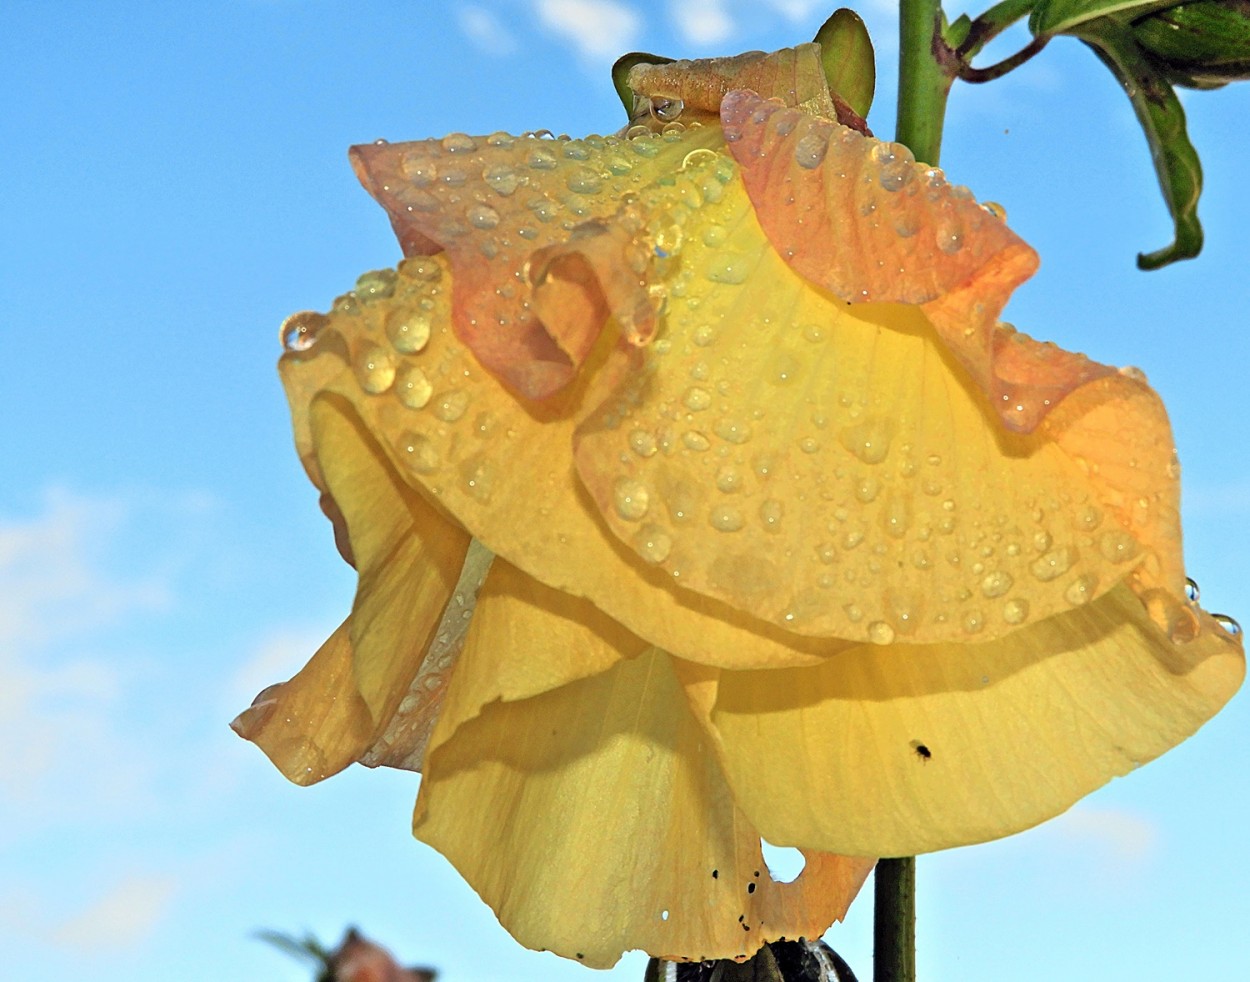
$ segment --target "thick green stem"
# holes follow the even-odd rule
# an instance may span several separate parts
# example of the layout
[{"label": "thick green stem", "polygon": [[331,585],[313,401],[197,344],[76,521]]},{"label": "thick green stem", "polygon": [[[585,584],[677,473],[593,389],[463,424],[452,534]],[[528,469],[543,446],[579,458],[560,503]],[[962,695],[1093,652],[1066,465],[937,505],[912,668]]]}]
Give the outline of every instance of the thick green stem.
[{"label": "thick green stem", "polygon": [[874,900],[874,982],[916,982],[915,949],[915,857],[880,860],[876,866]]},{"label": "thick green stem", "polygon": [[940,0],[900,0],[900,54],[897,125],[896,140],[910,149],[918,160],[937,166],[939,161],[946,102],[954,76],[952,65],[944,64],[939,54],[950,54],[941,35],[942,15]]}]

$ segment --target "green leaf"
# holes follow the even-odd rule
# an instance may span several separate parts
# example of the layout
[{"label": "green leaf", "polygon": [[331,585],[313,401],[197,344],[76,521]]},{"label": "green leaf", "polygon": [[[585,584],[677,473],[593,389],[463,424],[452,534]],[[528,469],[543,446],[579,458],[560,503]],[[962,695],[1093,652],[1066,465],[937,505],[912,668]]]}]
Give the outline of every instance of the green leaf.
[{"label": "green leaf", "polygon": [[1165,64],[1177,83],[1209,87],[1250,78],[1250,0],[1202,0],[1176,6],[1135,22],[1133,28],[1134,38],[1153,58]]},{"label": "green leaf", "polygon": [[1034,35],[1079,34],[1075,27],[1107,16],[1128,22],[1175,5],[1177,0],[1041,0],[1030,15],[1029,26]]},{"label": "green leaf", "polygon": [[635,111],[635,94],[629,87],[627,81],[629,72],[636,64],[665,64],[672,63],[674,59],[642,52],[630,52],[617,59],[612,68],[611,73],[614,86],[628,116],[632,118]]},{"label": "green leaf", "polygon": [[861,117],[866,117],[872,104],[875,88],[875,64],[873,47],[866,26],[858,14],[847,8],[840,8],[819,29],[814,39],[821,49],[821,61],[830,92],[838,95]]},{"label": "green leaf", "polygon": [[1141,49],[1123,24],[1105,20],[1083,25],[1079,35],[1111,70],[1128,94],[1147,138],[1161,188],[1175,225],[1175,239],[1169,246],[1148,254],[1139,254],[1137,262],[1141,269],[1155,269],[1178,260],[1192,258],[1200,252],[1203,242],[1203,232],[1196,212],[1202,185],[1202,176],[1199,158],[1187,134],[1184,111],[1171,85]]}]

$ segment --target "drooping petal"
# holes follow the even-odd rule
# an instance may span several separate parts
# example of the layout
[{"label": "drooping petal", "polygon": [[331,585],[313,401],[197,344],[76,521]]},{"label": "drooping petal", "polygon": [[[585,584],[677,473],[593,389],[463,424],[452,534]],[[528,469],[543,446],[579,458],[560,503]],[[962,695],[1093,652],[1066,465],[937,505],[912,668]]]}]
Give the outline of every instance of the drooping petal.
[{"label": "drooping petal", "polygon": [[[464,565],[470,536],[436,512],[418,493],[405,486],[384,454],[342,400],[325,396],[303,411],[309,416],[309,437],[315,448],[316,474],[342,515],[360,577],[351,616],[295,678],[266,690],[234,724],[240,735],[257,743],[288,778],[302,784],[314,783],[363,758],[373,763],[397,763],[396,755],[418,760],[437,713],[454,650],[434,644],[436,630]],[[392,732],[402,704],[402,732]]]},{"label": "drooping petal", "polygon": [[776,937],[816,936],[844,912],[872,863],[811,853],[805,872],[790,885],[772,881],[761,858],[759,835],[733,803],[702,727],[693,719],[669,657],[628,635],[589,605],[545,588],[499,562],[491,571],[434,736],[414,820],[415,833],[448,857],[522,943],[606,968],[629,947],[683,959],[745,956]]},{"label": "drooping petal", "polygon": [[455,334],[491,372],[528,399],[546,398],[570,383],[593,346],[595,337],[553,330],[530,305],[529,258],[536,249],[565,240],[577,225],[615,211],[622,196],[677,168],[682,156],[709,140],[719,141],[718,127],[664,136],[647,134],[631,140],[596,136],[575,140],[496,134],[485,138],[456,134],[442,139],[393,144],[370,144],[351,148],[352,162],[364,186],[387,210],[407,256],[445,251],[453,271],[452,315]]},{"label": "drooping petal", "polygon": [[[1143,597],[1156,587],[1181,604],[1183,585],[1171,433],[1158,397],[1138,379],[1113,374],[1079,388],[1030,434],[1004,428],[973,378],[918,307],[882,303],[846,304],[810,283],[771,247],[731,160],[708,153],[672,183],[642,192],[633,208],[667,215],[675,228],[665,257],[654,259],[649,288],[665,293],[664,329],[639,370],[578,430],[578,472],[616,536],[686,586],[795,632],[885,643],[994,638],[1103,594],[1131,574]],[[1070,356],[999,326],[994,344],[1015,352],[1009,366],[1039,356],[1048,364]]]},{"label": "drooping petal", "polygon": [[700,704],[717,734],[724,767],[737,801],[769,841],[806,844],[850,854],[907,855],[1002,837],[1051,818],[1100,785],[1150,760],[1182,741],[1217,711],[1239,686],[1245,671],[1240,644],[1200,611],[1202,630],[1191,644],[1173,644],[1146,616],[1134,594],[1120,587],[1067,616],[1047,619],[987,645],[861,646],[815,668],[754,672],[722,671],[713,697],[705,687]]},{"label": "drooping petal", "polygon": [[[447,258],[439,256],[405,261],[388,296],[343,305],[326,316],[310,349],[288,354],[281,365],[302,457],[316,481],[318,452],[309,421],[310,406],[329,393],[344,398],[405,483],[449,513],[487,547],[547,585],[589,600],[635,633],[691,660],[737,667],[812,664],[841,648],[841,642],[798,637],[675,584],[673,577],[616,540],[581,487],[571,454],[575,426],[610,393],[616,376],[602,367],[607,353],[601,350],[569,390],[544,402],[524,404],[486,372],[450,333]],[[653,559],[665,546],[663,538],[647,543],[637,529],[632,545]],[[630,453],[655,454],[658,448],[640,443]]]},{"label": "drooping petal", "polygon": [[[1029,433],[1068,392],[1114,370],[1076,354],[1045,352],[1035,380],[1030,359],[1018,343],[1004,355],[995,324],[1011,292],[1037,269],[1037,255],[996,216],[979,206],[965,189],[948,186],[941,172],[916,162],[904,146],[867,139],[854,131],[763,100],[753,92],[737,91],[727,96],[720,109],[728,141],[761,224],[776,250],[804,277],[850,303],[895,302],[921,305],[945,346],[965,367],[1009,428]],[[1008,370],[999,365],[1004,357],[1012,360]]]}]

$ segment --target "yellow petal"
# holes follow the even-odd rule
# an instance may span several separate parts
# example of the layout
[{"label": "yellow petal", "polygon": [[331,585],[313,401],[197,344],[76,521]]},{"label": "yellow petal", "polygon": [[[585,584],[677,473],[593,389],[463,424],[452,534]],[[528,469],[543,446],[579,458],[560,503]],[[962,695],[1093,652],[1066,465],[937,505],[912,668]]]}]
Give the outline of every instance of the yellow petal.
[{"label": "yellow petal", "polygon": [[[991,639],[1096,597],[1139,568],[1177,599],[1183,590],[1171,434],[1159,399],[1138,380],[1116,375],[1081,386],[1034,433],[1016,433],[1004,427],[973,380],[917,306],[866,303],[850,306],[804,279],[771,247],[732,163],[709,155],[682,175],[694,185],[706,171],[723,178],[714,195],[689,193],[681,181],[641,193],[638,207],[667,213],[684,233],[652,287],[667,292],[663,332],[615,397],[580,426],[577,470],[615,535],[683,584],[790,631],[885,643]],[[1004,347],[1040,346],[1000,326]]]},{"label": "yellow petal", "polygon": [[957,358],[1009,428],[1028,433],[1070,390],[1113,371],[1078,355],[1060,352],[1041,359],[1040,378],[1019,370],[1040,360],[1023,357],[1019,345],[1000,352],[994,324],[1012,290],[1037,269],[1037,255],[997,217],[979,206],[966,189],[950,187],[939,170],[915,162],[905,146],[866,139],[851,130],[760,99],[753,92],[730,93],[720,108],[727,138],[760,221],[772,243],[798,273],[849,303],[876,301],[921,304],[944,346]]},{"label": "yellow petal", "polygon": [[239,715],[230,725],[240,736],[256,744],[289,780],[302,786],[318,782],[359,759],[373,741],[376,729],[369,711],[356,689],[352,672],[352,654],[347,622],[342,625],[321,647],[306,666],[289,681],[264,689],[249,708]]},{"label": "yellow petal", "polygon": [[1085,607],[1018,631],[1005,640],[982,645],[859,647],[813,669],[722,673],[713,698],[705,685],[700,703],[720,737],[719,748],[736,800],[769,841],[793,843],[860,855],[906,855],[997,838],[1047,820],[1110,779],[1144,764],[1189,736],[1224,704],[1243,680],[1244,658],[1239,644],[1203,613],[1200,637],[1185,646],[1171,643],[1146,617],[1136,597],[1123,586]]},{"label": "yellow petal", "polygon": [[[600,370],[605,355],[601,351],[569,390],[541,403],[524,403],[479,366],[470,352],[452,336],[449,309],[450,277],[445,256],[404,262],[389,297],[343,304],[326,317],[309,349],[285,355],[281,368],[293,415],[297,442],[310,476],[324,488],[318,465],[319,450],[309,422],[310,407],[321,396],[333,394],[350,403],[376,449],[383,451],[408,487],[446,511],[493,551],[547,585],[588,600],[641,637],[692,660],[737,667],[812,664],[842,647],[840,642],[798,637],[673,584],[674,579],[615,540],[582,488],[572,462],[574,428],[610,391],[613,376]],[[634,542],[654,555],[664,541],[642,542],[636,529]],[[630,453],[655,453],[655,448],[641,444]]]},{"label": "yellow petal", "polygon": [[[733,803],[703,729],[692,717],[668,656],[623,633],[583,603],[579,605],[497,564],[486,585],[431,746],[414,821],[414,832],[449,858],[519,941],[600,967],[611,965],[627,947],[670,958],[742,957],[779,936],[817,935],[845,911],[872,862],[811,854],[805,872],[791,885],[771,881],[761,857],[759,835]],[[580,671],[587,676],[535,697],[523,695]]]},{"label": "yellow petal", "polygon": [[452,311],[454,333],[489,371],[527,398],[544,398],[560,390],[576,376],[606,318],[599,315],[591,336],[554,329],[529,304],[528,263],[535,249],[565,240],[576,225],[615,211],[622,196],[678,167],[682,156],[708,139],[720,140],[718,128],[686,132],[678,142],[649,134],[637,140],[593,136],[578,140],[514,137],[501,133],[479,138],[456,133],[443,139],[352,147],[352,163],[366,188],[387,209],[407,256],[444,250],[455,276]]}]

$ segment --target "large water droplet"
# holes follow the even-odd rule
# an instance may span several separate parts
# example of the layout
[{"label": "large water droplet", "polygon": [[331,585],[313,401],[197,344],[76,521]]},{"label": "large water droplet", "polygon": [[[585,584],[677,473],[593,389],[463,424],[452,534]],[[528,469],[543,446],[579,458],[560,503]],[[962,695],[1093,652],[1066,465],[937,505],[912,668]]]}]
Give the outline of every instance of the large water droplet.
[{"label": "large water droplet", "polygon": [[430,439],[421,433],[407,432],[397,441],[400,463],[421,474],[429,474],[438,469],[440,462],[438,450]]},{"label": "large water droplet", "polygon": [[1187,577],[1185,587],[1185,595],[1188,601],[1192,603],[1198,603],[1200,600],[1200,590],[1198,584],[1194,579]]},{"label": "large water droplet", "polygon": [[738,444],[746,443],[751,437],[751,429],[749,425],[733,418],[722,418],[716,422],[714,429],[718,436],[730,443]]},{"label": "large water droplet", "polygon": [[672,539],[665,529],[658,525],[649,523],[641,528],[634,536],[634,546],[639,555],[647,562],[657,564],[668,558],[672,547]]},{"label": "large water droplet", "polygon": [[291,351],[306,351],[314,345],[319,334],[329,322],[329,318],[322,314],[311,311],[301,311],[286,318],[280,327],[280,336],[284,349]]},{"label": "large water droplet", "polygon": [[818,132],[812,130],[799,139],[795,145],[794,156],[795,162],[801,167],[808,169],[813,169],[819,166],[825,158],[828,148],[828,140]]},{"label": "large water droplet", "polygon": [[719,491],[728,494],[737,493],[743,490],[743,479],[741,471],[732,466],[724,466],[718,472],[716,478],[716,485]]},{"label": "large water droplet", "polygon": [[620,518],[627,521],[637,521],[646,515],[649,507],[649,493],[646,487],[640,482],[631,478],[623,477],[615,482],[613,490],[613,500],[615,509]]},{"label": "large water droplet", "polygon": [[414,186],[418,188],[424,188],[435,182],[438,178],[437,165],[422,152],[410,152],[404,155],[401,164],[401,170],[407,180]]},{"label": "large water droplet", "polygon": [[[1069,547],[1062,547],[1047,552],[1032,563],[1030,569],[1035,578],[1042,582],[1048,582],[1055,579],[1069,570],[1077,559],[1076,551]],[[1045,538],[1049,542],[1049,535]]]},{"label": "large water droplet", "polygon": [[872,417],[842,429],[839,438],[844,447],[862,461],[871,464],[878,464],[885,460],[888,455],[894,428],[892,422],[882,417]]},{"label": "large water droplet", "polygon": [[763,501],[759,508],[759,516],[766,532],[779,532],[781,521],[784,515],[784,503],[777,499],[770,498]]},{"label": "large water droplet", "polygon": [[1066,589],[1064,595],[1066,601],[1073,606],[1079,606],[1087,603],[1093,599],[1097,585],[1097,578],[1092,574],[1085,574],[1074,580]]},{"label": "large water droplet", "polygon": [[424,371],[418,366],[404,366],[397,374],[395,385],[396,394],[401,403],[410,409],[420,409],[427,405],[432,395],[432,386]]},{"label": "large water droplet", "polygon": [[431,335],[430,319],[422,313],[408,310],[398,309],[391,313],[386,322],[386,332],[393,347],[401,354],[414,354],[426,348]]},{"label": "large water droplet", "polygon": [[723,532],[735,532],[741,529],[745,523],[742,513],[734,507],[726,505],[721,505],[712,509],[709,515],[709,523],[717,530]]},{"label": "large water droplet", "polygon": [[892,643],[895,639],[896,634],[894,629],[889,623],[879,620],[870,623],[867,628],[868,640],[874,644],[881,645],[887,645]]},{"label": "large water droplet", "polygon": [[683,404],[686,408],[696,412],[706,410],[711,405],[712,399],[710,392],[700,386],[691,386],[684,392],[682,400]]},{"label": "large water droplet", "polygon": [[394,292],[398,274],[392,269],[379,269],[362,274],[357,280],[355,291],[360,299],[367,302],[389,298]]},{"label": "large water droplet", "polygon": [[1211,615],[1225,632],[1234,637],[1240,637],[1243,632],[1242,628],[1238,621],[1229,615],[1216,613]]},{"label": "large water droplet", "polygon": [[566,179],[566,187],[571,191],[577,194],[593,194],[599,192],[602,188],[603,182],[599,173],[590,167],[576,167]]},{"label": "large water droplet", "polygon": [[1140,544],[1131,534],[1119,528],[1106,531],[1099,537],[1098,544],[1099,551],[1106,560],[1116,563],[1123,563],[1134,559],[1140,552]]},{"label": "large water droplet", "polygon": [[1007,624],[1018,625],[1022,623],[1027,619],[1030,607],[1028,601],[1023,599],[1017,598],[1009,601],[1004,605],[1003,612],[1003,617]]},{"label": "large water droplet", "polygon": [[362,388],[369,394],[379,394],[389,389],[394,381],[396,373],[396,366],[393,356],[385,349],[379,346],[370,346],[360,353],[353,363],[358,380]]},{"label": "large water droplet", "polygon": [[636,429],[629,434],[628,440],[631,450],[640,457],[649,458],[657,452],[657,441],[654,434],[646,430]]},{"label": "large water droplet", "polygon": [[501,196],[509,196],[513,194],[522,181],[512,166],[500,164],[486,168],[483,172],[483,178],[489,187]]},{"label": "large water droplet", "polygon": [[674,121],[681,115],[684,109],[684,104],[682,99],[675,97],[656,96],[650,96],[648,110],[651,116],[660,121],[666,123]]},{"label": "large water droplet", "polygon": [[1014,583],[1013,577],[1005,571],[1000,571],[991,572],[983,578],[980,585],[981,591],[985,597],[993,599],[1004,595],[1010,590]]},{"label": "large water droplet", "polygon": [[544,147],[537,147],[528,154],[527,163],[531,169],[542,170],[552,170],[558,166],[558,161],[554,153],[550,150]]},{"label": "large water droplet", "polygon": [[434,404],[433,412],[440,419],[446,422],[454,422],[462,418],[467,410],[469,402],[468,394],[459,390],[451,390],[438,397]]},{"label": "large water droplet", "polygon": [[500,223],[500,215],[495,209],[485,205],[477,205],[467,211],[466,216],[470,224],[475,228],[483,230],[495,228]]},{"label": "large water droplet", "polygon": [[444,137],[441,142],[444,149],[452,153],[462,153],[471,152],[477,149],[477,143],[473,138],[463,133],[453,133]]},{"label": "large water droplet", "polygon": [[707,265],[705,275],[707,279],[713,282],[734,285],[739,285],[745,282],[749,276],[753,264],[747,256],[735,253],[721,253],[713,256]]}]

